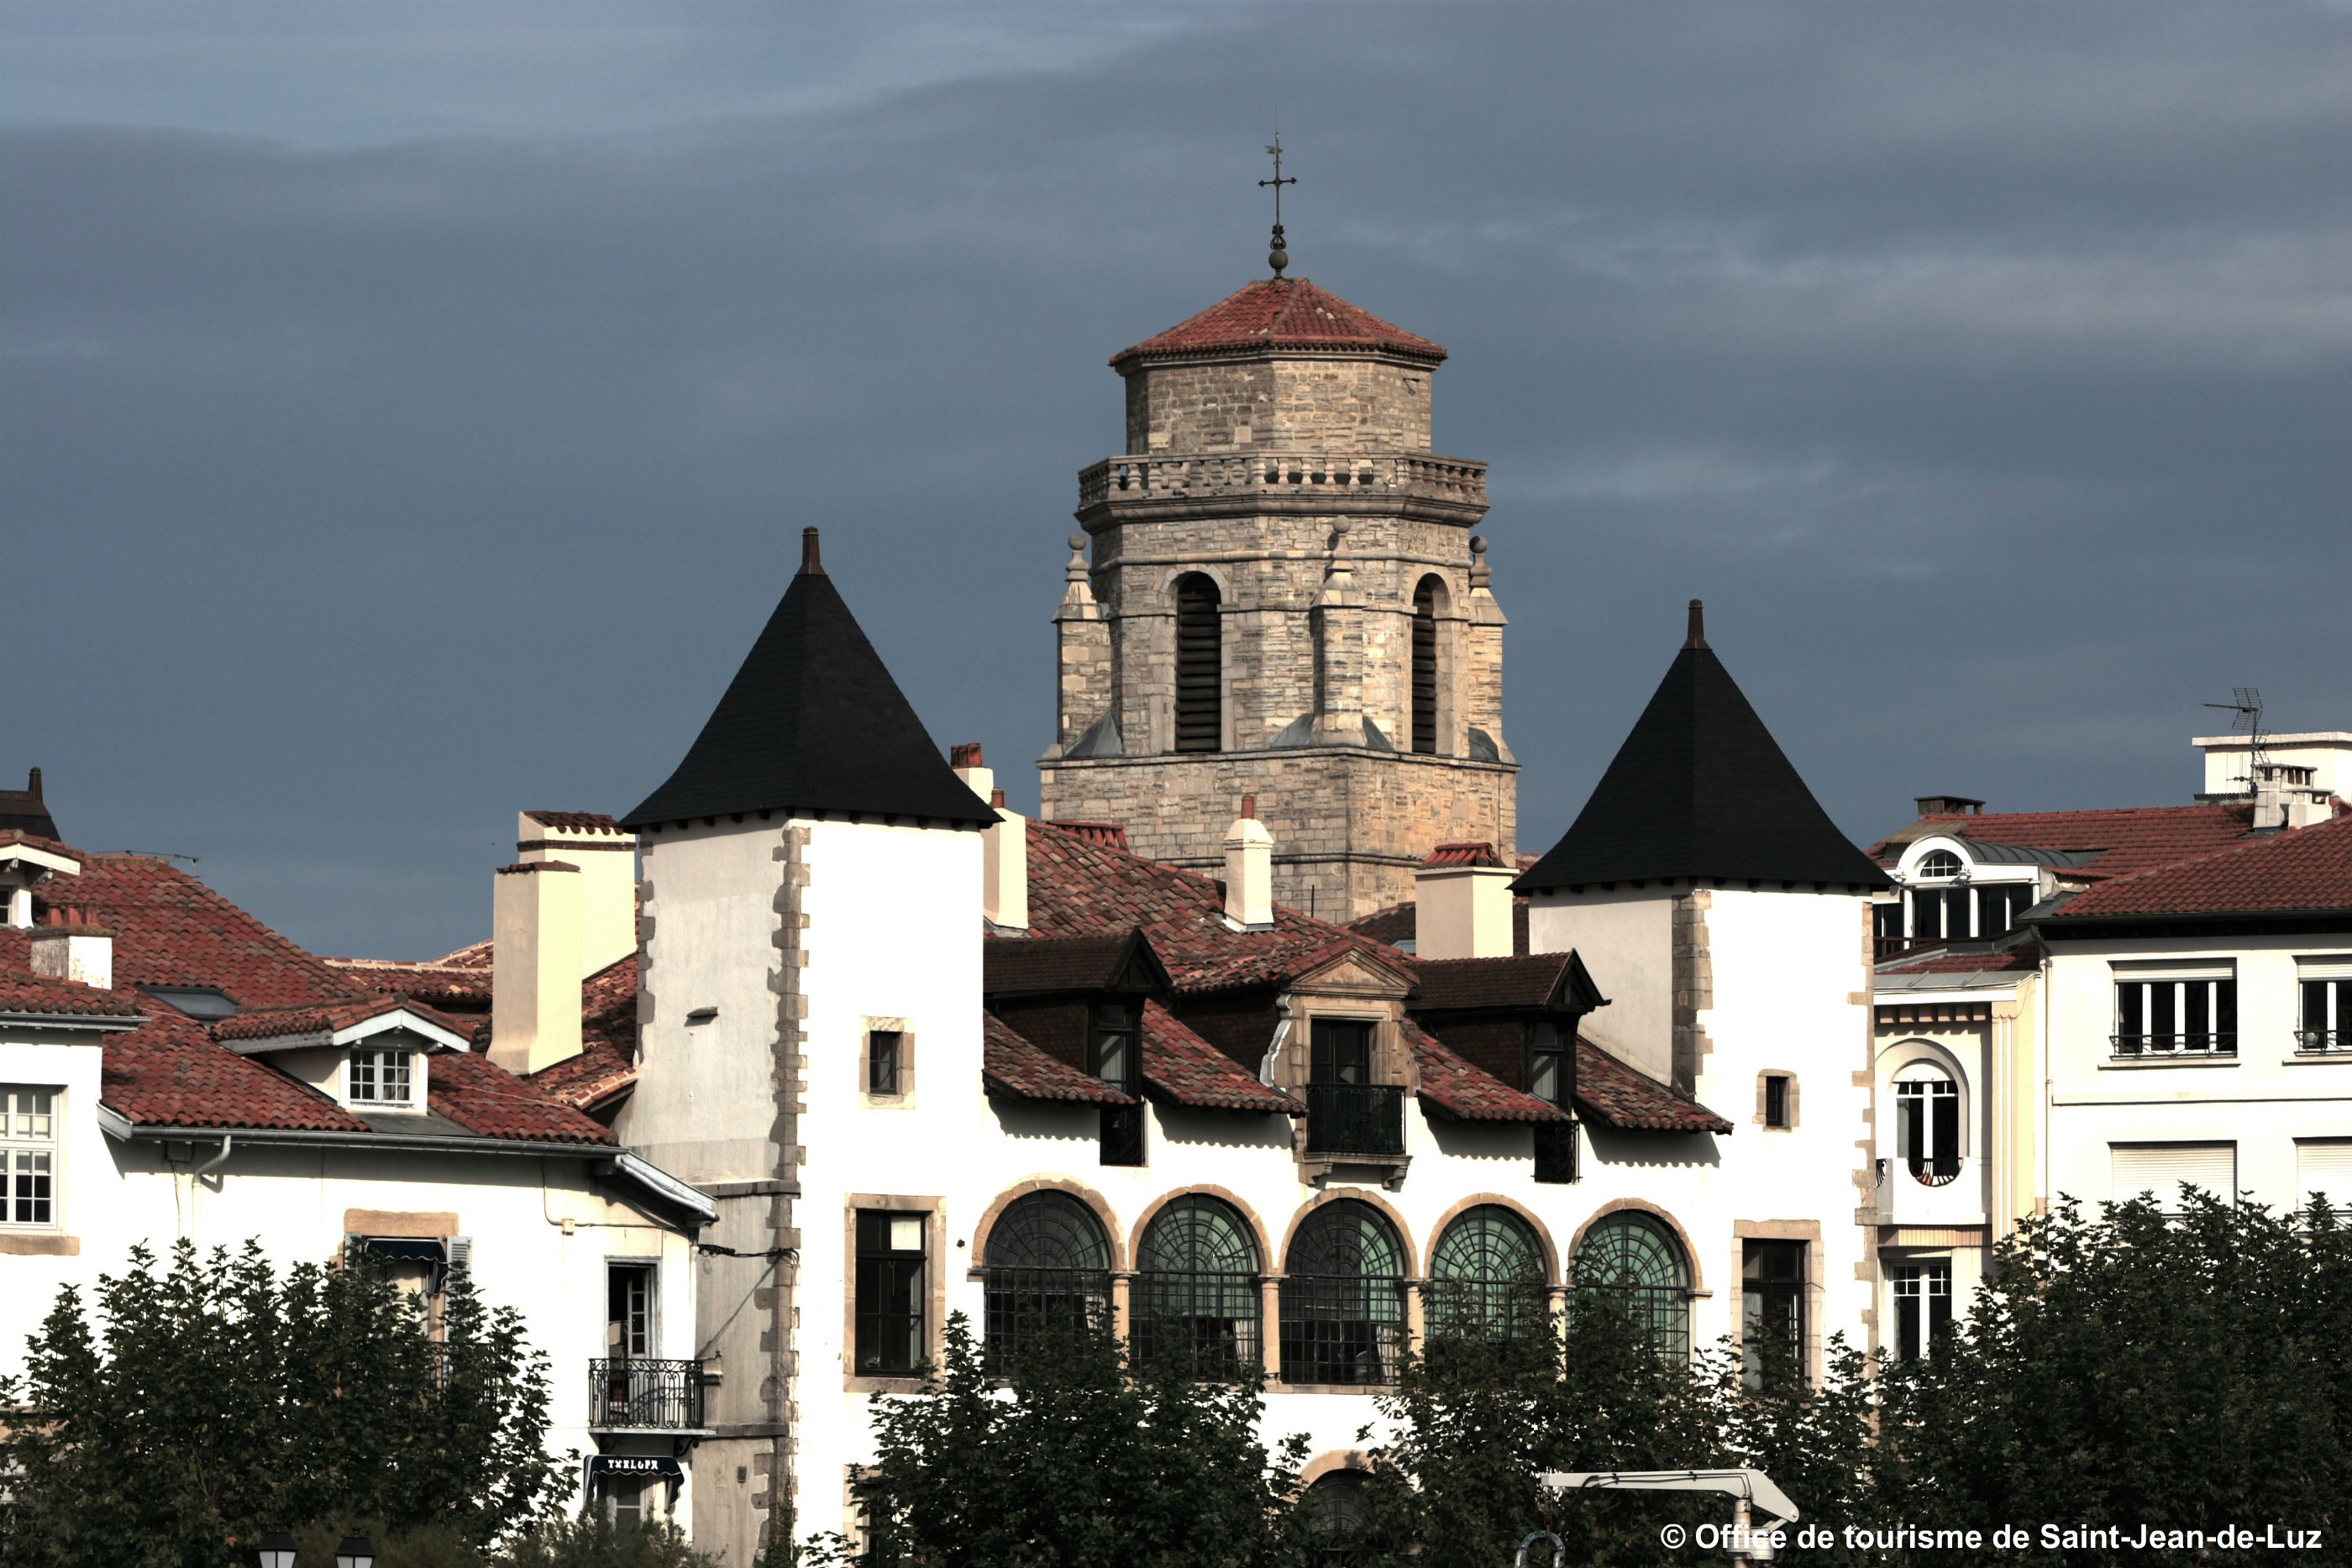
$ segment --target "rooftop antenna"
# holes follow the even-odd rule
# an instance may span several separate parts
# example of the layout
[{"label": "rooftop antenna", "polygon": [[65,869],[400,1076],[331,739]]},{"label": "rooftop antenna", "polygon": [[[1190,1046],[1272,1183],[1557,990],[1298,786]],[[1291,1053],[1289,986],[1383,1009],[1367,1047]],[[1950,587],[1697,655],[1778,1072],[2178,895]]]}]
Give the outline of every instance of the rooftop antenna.
[{"label": "rooftop antenna", "polygon": [[1274,177],[1256,182],[1261,188],[1273,186],[1275,205],[1270,250],[1268,260],[1276,278],[1281,277],[1289,262],[1286,251],[1281,215],[1282,186],[1297,183],[1296,177],[1285,178],[1282,174],[1283,150],[1277,127],[1274,141],[1265,149],[1274,160]]},{"label": "rooftop antenna", "polygon": [[2231,732],[2249,735],[2248,768],[2243,779],[2249,794],[2257,791],[2263,769],[2263,706],[2259,688],[2236,686],[2233,690],[2233,701],[2227,703],[2205,703],[2204,707],[2233,712]]}]

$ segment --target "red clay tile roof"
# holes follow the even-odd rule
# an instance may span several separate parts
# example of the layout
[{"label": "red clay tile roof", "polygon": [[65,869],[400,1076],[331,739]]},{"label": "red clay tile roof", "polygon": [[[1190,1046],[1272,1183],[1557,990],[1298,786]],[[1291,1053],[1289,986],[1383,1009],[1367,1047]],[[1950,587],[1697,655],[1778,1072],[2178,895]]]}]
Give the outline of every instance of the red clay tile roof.
[{"label": "red clay tile roof", "polygon": [[209,1032],[219,1041],[264,1040],[299,1034],[329,1034],[394,1011],[404,1011],[430,1025],[469,1040],[478,1020],[454,1019],[399,994],[380,994],[338,1002],[247,1009],[213,1024]]},{"label": "red clay tile roof", "polygon": [[114,1018],[137,1018],[158,1011],[156,1005],[136,996],[45,976],[18,972],[0,972],[0,1013]]},{"label": "red clay tile roof", "polygon": [[2339,816],[2313,825],[2248,840],[2215,852],[2113,878],[2073,898],[2051,918],[2060,928],[2072,920],[2119,915],[2352,911],[2352,816]]},{"label": "red clay tile roof", "polygon": [[106,1042],[100,1098],[107,1106],[135,1124],[172,1127],[368,1132],[365,1124],[340,1108],[329,1097],[256,1060],[231,1052],[214,1040],[201,1025],[172,1010],[161,1008],[145,1027]]},{"label": "red clay tile roof", "polygon": [[578,1111],[541,1094],[531,1083],[505,1071],[478,1053],[448,1053],[433,1056],[428,1071],[430,1109],[485,1137],[535,1142],[615,1144],[612,1132]]},{"label": "red clay tile roof", "polygon": [[1503,864],[1492,843],[1480,841],[1437,844],[1424,862],[1428,866],[1465,866],[1498,868]]},{"label": "red clay tile roof", "polygon": [[1237,931],[1226,923],[1219,883],[1205,876],[1144,859],[1053,823],[1031,821],[1028,831],[1030,916],[1033,937],[1121,936],[1141,928],[1180,990],[1203,991],[1282,982],[1353,950],[1402,975],[1410,974],[1404,956],[1336,926],[1277,905],[1270,931]]},{"label": "red clay tile roof", "polygon": [[370,989],[276,932],[194,877],[164,862],[134,856],[100,855],[84,860],[82,872],[58,898],[115,933],[114,977],[118,987],[206,986],[219,988],[244,1007],[342,1000]]},{"label": "red clay tile roof", "polygon": [[1143,359],[1216,352],[1282,350],[1387,352],[1436,365],[1446,357],[1444,348],[1359,308],[1303,277],[1256,279],[1229,297],[1176,326],[1118,352],[1108,361],[1114,368]]},{"label": "red clay tile roof", "polygon": [[1125,826],[1118,823],[1079,821],[1057,821],[1050,824],[1059,831],[1125,852],[1131,852]]},{"label": "red clay tile roof", "polygon": [[42,835],[19,829],[0,830],[0,848],[16,844],[22,844],[62,857],[80,861],[89,859],[85,852]]},{"label": "red clay tile roof", "polygon": [[567,831],[618,834],[622,831],[614,817],[599,813],[551,810],[527,810],[521,814],[546,828]]},{"label": "red clay tile roof", "polygon": [[1125,970],[1129,950],[1139,943],[1135,932],[1093,936],[1049,937],[990,937],[983,942],[983,993],[992,998],[1068,992],[1098,992],[1111,988]]},{"label": "red clay tile roof", "polygon": [[1176,1103],[1195,1109],[1303,1114],[1306,1107],[1291,1096],[1267,1085],[1201,1037],[1155,1002],[1146,1002],[1142,1018],[1143,1063],[1147,1085]]},{"label": "red clay tile roof", "polygon": [[466,1014],[485,1015],[490,1008],[492,978],[488,966],[460,966],[443,961],[416,962],[336,957],[324,960],[359,986],[399,991],[439,1009]]},{"label": "red clay tile roof", "polygon": [[1408,1005],[1417,1011],[1503,1008],[1530,1008],[1547,1005],[1556,999],[1575,956],[1571,951],[1502,957],[1435,960],[1416,958],[1412,963],[1419,987]]},{"label": "red clay tile roof", "polygon": [[528,1076],[526,1080],[536,1092],[555,1102],[585,1112],[593,1112],[635,1086],[638,1074],[635,1061],[606,1040],[586,1040],[581,1053]]},{"label": "red clay tile roof", "polygon": [[2187,806],[2027,813],[1930,815],[1871,847],[1872,856],[1892,862],[1891,850],[1934,833],[1944,833],[1970,840],[2037,849],[2105,852],[2081,871],[2060,873],[2100,878],[2210,852],[2243,838],[2251,828],[2251,807],[2242,803],[2204,803]]},{"label": "red clay tile roof", "polygon": [[1475,1066],[1428,1035],[1409,1019],[1402,1025],[1403,1037],[1419,1065],[1419,1097],[1425,1105],[1456,1120],[1529,1123],[1570,1121],[1565,1111],[1507,1085]]},{"label": "red clay tile roof", "polygon": [[1136,1104],[1134,1097],[1056,1059],[1024,1038],[993,1014],[983,1015],[983,1082],[989,1092],[1022,1100],[1120,1105]]},{"label": "red clay tile roof", "polygon": [[1691,1098],[1620,1061],[1587,1040],[1579,1039],[1576,1102],[1590,1119],[1618,1129],[1685,1133],[1710,1132],[1730,1134],[1734,1129],[1730,1123]]},{"label": "red clay tile roof", "polygon": [[2030,943],[2003,951],[1984,952],[1938,953],[1924,958],[1878,966],[1875,972],[1881,975],[2025,971],[2035,969],[2040,966],[2041,953],[2038,944]]}]

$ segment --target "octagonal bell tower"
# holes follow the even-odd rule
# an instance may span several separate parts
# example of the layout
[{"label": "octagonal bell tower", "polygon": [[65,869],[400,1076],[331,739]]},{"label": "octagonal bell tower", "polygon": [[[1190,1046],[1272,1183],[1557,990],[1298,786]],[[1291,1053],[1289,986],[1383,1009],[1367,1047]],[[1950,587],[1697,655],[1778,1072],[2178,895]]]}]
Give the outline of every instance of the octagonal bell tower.
[{"label": "octagonal bell tower", "polygon": [[1514,852],[1516,766],[1502,737],[1502,615],[1474,528],[1485,515],[1485,465],[1431,451],[1431,387],[1445,351],[1307,281],[1275,276],[1113,357],[1126,387],[1126,451],[1083,470],[1065,596],[1056,615],[1060,674],[1056,742],[1040,761],[1047,818],[1121,822],[1139,853],[1200,869],[1222,866],[1223,833],[1242,796],[1253,794],[1274,837],[1276,899],[1328,918],[1349,919],[1412,896],[1412,873],[1438,843],[1477,841]]}]

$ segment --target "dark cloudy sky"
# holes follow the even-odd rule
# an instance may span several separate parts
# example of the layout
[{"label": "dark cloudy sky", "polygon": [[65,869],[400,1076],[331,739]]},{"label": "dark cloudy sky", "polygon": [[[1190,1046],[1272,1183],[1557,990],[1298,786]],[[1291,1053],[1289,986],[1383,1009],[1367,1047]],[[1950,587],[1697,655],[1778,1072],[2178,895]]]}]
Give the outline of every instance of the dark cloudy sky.
[{"label": "dark cloudy sky", "polygon": [[1562,831],[1679,643],[1683,601],[1705,596],[1715,644],[1836,819],[1859,839],[1906,820],[1911,794],[1952,789],[2013,809],[2184,802],[2200,783],[2188,738],[2218,724],[2199,704],[2258,685],[2275,727],[2352,728],[2347,450],[2352,12],[2340,4],[1150,5],[84,4],[0,7],[6,716],[0,773],[39,763],[70,842],[200,855],[200,873],[315,950],[423,956],[481,936],[518,807],[627,810],[675,763],[784,585],[803,524],[938,740],[983,739],[1019,806],[1051,726],[1051,629],[1077,469],[1119,447],[1121,394],[1106,356],[1217,299],[1263,269],[1262,147],[1276,120],[1294,152],[1293,269],[1453,350],[1435,389],[1439,450],[1488,461],[1525,847]]}]

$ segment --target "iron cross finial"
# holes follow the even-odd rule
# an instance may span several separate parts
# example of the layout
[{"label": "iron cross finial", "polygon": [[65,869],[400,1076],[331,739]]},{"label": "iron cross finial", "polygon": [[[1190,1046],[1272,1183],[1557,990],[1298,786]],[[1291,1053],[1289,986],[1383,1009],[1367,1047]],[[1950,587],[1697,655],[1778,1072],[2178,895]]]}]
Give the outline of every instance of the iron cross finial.
[{"label": "iron cross finial", "polygon": [[1274,189],[1275,209],[1269,261],[1276,278],[1280,277],[1288,263],[1281,215],[1282,186],[1297,183],[1296,177],[1285,178],[1282,173],[1283,151],[1278,131],[1274,141],[1265,150],[1274,159],[1274,178],[1259,180],[1260,188],[1270,186]]}]

